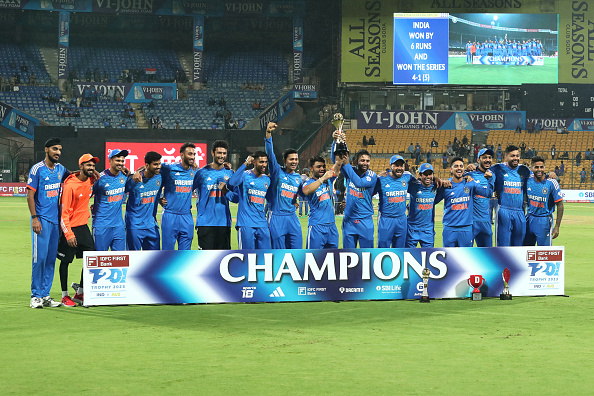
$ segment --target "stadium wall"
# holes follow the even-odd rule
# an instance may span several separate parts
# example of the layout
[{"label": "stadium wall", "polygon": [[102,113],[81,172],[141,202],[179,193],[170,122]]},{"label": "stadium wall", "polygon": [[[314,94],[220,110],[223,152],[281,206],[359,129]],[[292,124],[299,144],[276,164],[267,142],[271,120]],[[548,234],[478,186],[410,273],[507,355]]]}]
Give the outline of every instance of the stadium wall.
[{"label": "stadium wall", "polygon": [[[264,134],[259,131],[244,131],[183,130],[143,129],[118,129],[112,128],[90,129],[76,129],[72,127],[36,127],[34,139],[34,161],[39,162],[45,158],[44,143],[51,137],[61,137],[63,150],[60,162],[68,169],[74,170],[78,169],[78,157],[87,152],[101,158],[96,170],[103,171],[105,160],[105,142],[156,142],[160,143],[173,142],[181,144],[188,141],[206,143],[208,148],[207,162],[211,162],[210,147],[215,140],[224,140],[228,142],[230,149],[228,159],[236,167],[238,161],[241,161],[255,150],[264,150]],[[283,151],[290,147],[290,135],[279,135],[274,137],[275,152],[277,159],[281,160]]]}]

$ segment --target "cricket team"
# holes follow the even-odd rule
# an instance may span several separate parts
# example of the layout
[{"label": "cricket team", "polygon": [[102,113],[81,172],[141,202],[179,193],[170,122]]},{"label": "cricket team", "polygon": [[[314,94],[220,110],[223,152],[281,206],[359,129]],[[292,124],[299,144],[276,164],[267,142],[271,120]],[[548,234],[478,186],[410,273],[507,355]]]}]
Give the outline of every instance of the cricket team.
[{"label": "cricket team", "polygon": [[[295,211],[299,197],[306,199],[310,207],[305,249],[339,248],[339,237],[335,219],[335,185],[339,172],[344,176],[345,204],[342,231],[342,248],[374,248],[373,196],[379,195],[377,230],[377,248],[434,247],[435,205],[443,200],[443,247],[491,247],[493,239],[490,199],[496,195],[495,238],[497,246],[549,245],[558,235],[563,213],[563,201],[558,183],[545,172],[545,160],[541,157],[532,158],[531,168],[521,164],[518,146],[508,146],[504,163],[492,164],[494,152],[487,148],[479,151],[478,164],[465,166],[462,158],[454,157],[450,164],[451,177],[446,180],[435,178],[432,165],[426,162],[418,168],[418,178],[404,170],[404,159],[398,155],[391,156],[389,170],[378,176],[370,169],[371,155],[365,149],[355,153],[351,162],[348,155],[332,155],[334,166],[327,170],[325,158],[317,156],[308,159],[312,178],[304,180],[297,171],[299,157],[296,150],[288,149],[283,154],[283,165],[278,163],[274,154],[272,135],[278,125],[269,122],[266,130],[265,151],[255,151],[234,173],[227,162],[228,143],[219,139],[212,144],[212,162],[201,168],[195,164],[195,145],[187,142],[180,147],[180,162],[173,164],[162,163],[160,154],[154,151],[146,152],[144,166],[131,173],[124,166],[127,150],[114,149],[108,155],[110,167],[99,174],[94,167],[100,160],[88,153],[79,157],[79,170],[71,173],[58,162],[62,148],[59,138],[52,138],[45,143],[45,159],[32,167],[29,175],[27,201],[31,216],[33,256],[30,307],[36,308],[78,305],[84,302],[83,282],[71,284],[76,294],[71,298],[68,291],[68,267],[75,257],[81,258],[83,251],[160,250],[190,250],[195,230],[200,249],[231,250],[231,217],[229,202],[238,203],[236,227],[239,249],[300,249],[304,247],[300,222]],[[59,271],[62,294],[60,303],[50,297],[56,257],[60,259]],[[195,190],[197,214],[195,222],[191,210],[192,195]],[[88,228],[90,197],[95,199],[91,209],[92,229]],[[163,208],[160,229],[156,216],[159,203]],[[342,132],[336,131],[333,136],[336,140]],[[121,213],[126,201],[125,216]]]}]

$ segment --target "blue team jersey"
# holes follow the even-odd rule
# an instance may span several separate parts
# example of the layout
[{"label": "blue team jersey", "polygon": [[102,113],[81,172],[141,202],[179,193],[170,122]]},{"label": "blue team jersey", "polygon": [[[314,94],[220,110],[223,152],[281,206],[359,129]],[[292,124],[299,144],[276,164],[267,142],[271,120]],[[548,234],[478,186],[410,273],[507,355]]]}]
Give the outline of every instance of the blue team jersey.
[{"label": "blue team jersey", "polygon": [[[323,183],[311,194],[306,196],[310,206],[310,212],[308,222],[308,226],[335,223],[334,205],[333,196],[333,182],[335,178],[330,178]],[[317,181],[317,179],[310,178],[303,183],[303,187],[308,185]]]},{"label": "blue team jersey", "polygon": [[61,187],[61,183],[70,173],[64,166],[58,163],[54,164],[54,169],[49,169],[45,163],[45,161],[41,161],[33,166],[30,171],[28,180],[27,187],[35,192],[34,196],[36,215],[45,220],[54,224],[58,224],[59,204],[59,198]]},{"label": "blue team jersey", "polygon": [[196,226],[210,226],[231,227],[231,216],[229,208],[229,199],[218,187],[220,182],[228,183],[234,171],[223,168],[217,171],[208,165],[199,170],[194,177],[193,189],[197,190],[198,196],[196,204],[197,209]]},{"label": "blue team jersey", "polygon": [[141,182],[136,183],[130,176],[125,184],[125,191],[128,192],[128,199],[126,205],[126,211],[125,215],[126,225],[127,229],[152,229],[157,225],[156,216],[158,205],[159,193],[162,183],[162,176],[158,174],[149,179],[143,178]]},{"label": "blue team jersey", "polygon": [[178,214],[187,214],[191,213],[191,209],[192,189],[196,172],[193,168],[185,169],[180,163],[172,164],[167,164],[163,163],[161,169],[163,192],[168,204],[163,208],[168,212]]},{"label": "blue team jersey", "polygon": [[444,189],[437,189],[432,185],[427,187],[417,182],[411,182],[409,185],[410,201],[409,199],[408,227],[417,230],[433,230],[434,226],[435,210],[434,206],[443,199]]},{"label": "blue team jersey", "polygon": [[529,216],[544,217],[551,215],[554,211],[556,203],[563,200],[560,187],[557,181],[553,179],[545,179],[541,182],[537,182],[534,177],[529,177],[527,184],[527,196],[528,200],[527,211]]},{"label": "blue team jersey", "polygon": [[345,194],[346,204],[344,214],[345,220],[353,219],[358,220],[371,218],[374,213],[372,199],[377,181],[377,176],[373,171],[368,170],[359,177],[350,164],[346,164],[341,167],[341,172],[345,175],[346,189]]},{"label": "blue team jersey", "polygon": [[383,217],[396,217],[405,216],[406,212],[406,201],[407,193],[412,175],[406,171],[401,177],[396,178],[390,175],[378,178],[376,186],[376,191],[379,195],[379,211]]},{"label": "blue team jersey", "polygon": [[104,228],[124,226],[124,222],[122,214],[122,205],[124,200],[125,192],[126,176],[120,171],[118,175],[114,175],[107,169],[100,173],[100,177],[93,185],[93,189],[94,201],[92,213],[93,219],[93,227],[96,228],[100,227]]},{"label": "blue team jersey", "polygon": [[[490,196],[485,196],[478,194],[474,195],[473,202],[473,215],[474,221],[487,222],[491,222],[489,206]],[[484,176],[484,172],[480,171],[478,167],[475,171],[468,173],[471,177],[482,185],[486,187],[490,183],[488,179]],[[492,172],[493,176],[490,178],[492,184],[496,178],[495,173]]]},{"label": "blue team jersey", "polygon": [[266,152],[268,156],[268,162],[270,173],[270,178],[271,182],[267,197],[270,203],[270,208],[272,213],[278,215],[288,215],[295,214],[295,204],[299,190],[302,184],[302,180],[300,175],[294,172],[290,173],[283,167],[279,165],[274,154],[272,138],[265,139]]},{"label": "blue team jersey", "polygon": [[249,227],[268,227],[265,215],[265,200],[268,189],[270,185],[270,177],[266,175],[261,175],[257,177],[252,170],[245,171],[245,163],[233,174],[229,181],[229,185],[235,187],[238,194],[239,202],[237,217],[237,226],[240,227],[244,226]]},{"label": "blue team jersey", "polygon": [[524,196],[527,180],[530,176],[530,169],[524,165],[520,165],[514,169],[510,168],[507,163],[499,163],[491,166],[490,170],[495,177],[494,190],[498,192],[498,205],[511,209],[523,210]]},{"label": "blue team jersey", "polygon": [[464,179],[460,182],[455,184],[451,178],[447,180],[452,181],[452,188],[444,189],[444,205],[443,224],[446,226],[455,227],[470,226],[473,222],[473,197],[476,195],[488,196],[492,191],[492,182],[486,188],[476,181],[467,182]]}]

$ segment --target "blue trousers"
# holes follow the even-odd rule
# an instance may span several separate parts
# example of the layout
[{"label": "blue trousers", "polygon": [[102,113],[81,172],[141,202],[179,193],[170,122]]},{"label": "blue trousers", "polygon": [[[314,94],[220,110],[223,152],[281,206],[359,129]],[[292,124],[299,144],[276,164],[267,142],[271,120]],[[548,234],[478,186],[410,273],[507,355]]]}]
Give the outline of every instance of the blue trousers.
[{"label": "blue trousers", "polygon": [[373,218],[370,217],[365,219],[344,219],[342,224],[343,242],[343,248],[356,248],[358,243],[360,248],[374,248],[374,229]]},{"label": "blue trousers", "polygon": [[31,228],[32,246],[32,266],[31,289],[31,297],[37,297],[41,298],[49,296],[54,277],[55,265],[60,234],[60,229],[58,224],[54,224],[38,217],[42,227],[40,234],[36,234]]},{"label": "blue trousers", "polygon": [[513,210],[503,207],[499,207],[497,214],[497,219],[496,236],[497,246],[523,246],[526,230],[526,218],[522,210]]},{"label": "blue trousers", "polygon": [[404,248],[406,244],[407,228],[407,216],[393,217],[387,217],[380,214],[378,221],[378,239],[377,248]]},{"label": "blue trousers", "polygon": [[489,222],[474,222],[472,228],[473,226],[473,238],[475,242],[477,247],[493,247],[493,239],[491,223]]},{"label": "blue trousers", "polygon": [[338,240],[339,240],[337,228],[335,223],[328,224],[323,224],[309,225],[306,242],[306,249],[327,249],[338,248]]},{"label": "blue trousers", "polygon": [[286,215],[277,215],[270,213],[268,220],[268,226],[270,233],[271,241],[273,249],[303,249],[303,239],[301,225],[296,214]]},{"label": "blue trousers", "polygon": [[524,242],[524,246],[534,246],[538,244],[538,246],[552,246],[552,238],[551,236],[553,224],[553,219],[549,216],[544,217],[528,216],[527,219],[527,228]]},{"label": "blue trousers", "polygon": [[418,243],[423,248],[430,248],[434,247],[435,233],[434,228],[428,229],[413,229],[409,224],[407,231],[406,244],[405,248],[416,248]]},{"label": "blue trousers", "polygon": [[443,247],[472,247],[473,241],[472,234],[473,236],[472,226],[452,227],[443,225]]},{"label": "blue trousers", "polygon": [[126,250],[126,246],[125,227],[93,227],[93,235],[95,246],[96,251],[107,251],[111,248],[112,251],[122,251]]},{"label": "blue trousers", "polygon": [[135,251],[138,250],[160,250],[160,233],[159,229],[156,225],[153,229],[126,229],[126,240],[127,250]]},{"label": "blue trousers", "polygon": [[238,227],[238,239],[239,249],[271,249],[271,241],[269,229],[266,227],[248,227],[244,226],[242,227]]},{"label": "blue trousers", "polygon": [[178,250],[190,250],[194,234],[194,225],[192,213],[183,214],[179,214],[168,212],[164,209],[161,222],[162,244],[162,250],[175,250],[175,244],[177,241]]}]

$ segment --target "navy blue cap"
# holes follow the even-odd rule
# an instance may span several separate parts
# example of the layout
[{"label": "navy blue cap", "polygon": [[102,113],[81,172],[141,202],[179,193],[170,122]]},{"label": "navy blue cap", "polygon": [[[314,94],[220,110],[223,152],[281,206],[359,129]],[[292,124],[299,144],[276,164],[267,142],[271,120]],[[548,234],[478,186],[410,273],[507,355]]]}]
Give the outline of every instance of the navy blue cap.
[{"label": "navy blue cap", "polygon": [[429,170],[433,172],[434,170],[433,166],[431,164],[427,163],[422,163],[424,164],[421,164],[418,171],[419,171],[419,174],[421,174]]},{"label": "navy blue cap", "polygon": [[129,154],[127,150],[113,149],[109,154],[108,158],[110,159],[116,156],[122,156],[126,157]]},{"label": "navy blue cap", "polygon": [[478,158],[485,154],[490,154],[493,158],[495,155],[495,154],[493,150],[489,148],[484,148],[480,150],[478,154]]}]

